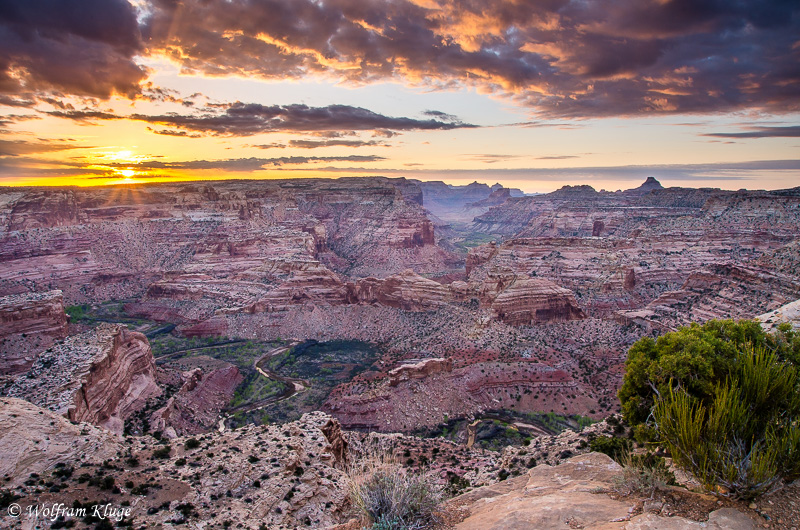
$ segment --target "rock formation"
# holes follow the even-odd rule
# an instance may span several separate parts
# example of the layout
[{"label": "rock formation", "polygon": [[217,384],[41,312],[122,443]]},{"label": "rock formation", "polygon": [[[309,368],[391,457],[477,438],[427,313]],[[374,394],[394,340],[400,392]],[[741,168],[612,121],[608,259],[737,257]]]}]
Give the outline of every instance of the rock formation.
[{"label": "rock formation", "polygon": [[88,424],[73,424],[63,417],[49,410],[42,409],[24,400],[13,398],[0,398],[0,476],[7,477],[3,487],[17,487],[30,477],[31,473],[42,474],[53,469],[57,464],[99,463],[116,455],[122,447],[122,441],[115,435]]},{"label": "rock formation", "polygon": [[30,368],[37,353],[50,347],[55,341],[67,336],[67,317],[64,310],[62,292],[57,290],[43,293],[25,293],[0,297],[0,374],[13,374],[22,372]]},{"label": "rock formation", "polygon": [[491,307],[493,314],[497,319],[512,325],[525,325],[562,320],[582,319],[586,316],[578,306],[573,293],[567,289],[562,288],[547,280],[524,278],[516,278],[492,300]]},{"label": "rock formation", "polygon": [[184,374],[184,383],[176,394],[169,398],[165,406],[155,411],[151,416],[149,422],[150,429],[160,431],[169,438],[206,432],[215,427],[219,419],[219,413],[230,401],[238,385],[243,381],[243,377],[235,366],[213,370],[206,374],[199,368]]},{"label": "rock formation", "polygon": [[63,415],[71,421],[91,423],[122,434],[124,420],[145,405],[147,399],[162,392],[155,382],[155,363],[147,340],[143,334],[128,330],[124,325],[104,324],[94,330],[70,337],[40,354],[27,374],[17,378],[8,391],[9,396],[23,398],[37,405]]},{"label": "rock formation", "polygon": [[[709,528],[715,530],[751,530],[757,528],[750,517],[732,508],[723,508],[710,513],[707,522],[697,522],[681,517],[667,517],[652,512],[633,516],[635,504],[623,497],[612,498],[605,492],[616,486],[614,481],[622,472],[621,466],[604,454],[591,453],[574,457],[555,467],[537,466],[525,475],[496,484],[476,489],[451,501],[466,506],[469,516],[455,527],[459,530],[504,530],[578,528],[632,530],[659,529],[672,530]],[[659,514],[663,507],[658,505]]]},{"label": "rock formation", "polygon": [[755,317],[762,325],[766,329],[774,329],[779,325],[784,323],[789,325],[792,330],[796,331],[800,330],[800,300],[796,300],[769,312]]},{"label": "rock formation", "polygon": [[358,303],[377,304],[405,310],[425,310],[444,304],[448,299],[449,293],[446,287],[437,282],[422,277],[409,269],[381,280],[373,278],[359,279],[351,289],[353,299]]},{"label": "rock formation", "polygon": [[546,410],[569,402],[578,407],[587,407],[591,399],[580,383],[573,380],[567,372],[534,362],[500,363],[477,363],[461,368],[453,368],[451,362],[438,359],[429,359],[414,365],[397,367],[382,384],[368,389],[361,382],[338,387],[324,405],[324,409],[339,419],[345,427],[374,430],[385,432],[402,431],[439,424],[449,417],[469,416],[486,410],[504,408],[517,408],[527,410],[534,406]]}]

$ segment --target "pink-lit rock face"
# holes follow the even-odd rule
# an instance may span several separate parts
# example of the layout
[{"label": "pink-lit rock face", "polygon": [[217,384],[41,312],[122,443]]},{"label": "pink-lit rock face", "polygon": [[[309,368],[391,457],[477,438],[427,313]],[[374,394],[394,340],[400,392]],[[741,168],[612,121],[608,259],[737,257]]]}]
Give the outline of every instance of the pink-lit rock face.
[{"label": "pink-lit rock face", "polygon": [[0,213],[0,295],[60,288],[69,304],[141,296],[153,282],[201,273],[216,279],[269,283],[280,272],[260,269],[265,263],[277,260],[287,263],[316,260],[334,272],[354,277],[391,275],[411,267],[418,272],[446,270],[458,261],[456,257],[436,245],[434,226],[422,210],[420,185],[403,179],[316,179],[302,180],[161,184],[148,186],[78,189],[28,189],[22,192],[6,191]]},{"label": "pink-lit rock face", "polygon": [[64,310],[62,292],[57,290],[41,293],[25,293],[0,297],[0,374],[11,374],[23,372],[31,366],[36,355],[67,335],[67,317]]},{"label": "pink-lit rock face", "polygon": [[554,321],[580,319],[586,317],[579,307],[572,292],[567,289],[562,288],[547,280],[539,279],[516,279],[495,297],[491,304],[493,316],[497,319],[512,325],[526,325]]},{"label": "pink-lit rock face", "polygon": [[438,282],[424,278],[409,269],[381,280],[374,278],[366,278],[357,280],[351,287],[353,301],[358,303],[375,304],[406,310],[416,311],[430,309],[445,304],[449,298],[449,292],[447,288]]},{"label": "pink-lit rock face", "polygon": [[236,388],[244,379],[235,365],[213,370],[206,374],[199,368],[184,374],[184,383],[177,393],[168,400],[165,406],[152,413],[149,423],[151,429],[163,432],[165,436],[171,437],[202,433],[214,427],[218,420],[220,410],[228,404],[232,397]]},{"label": "pink-lit rock face", "polygon": [[[587,314],[608,318],[617,310],[639,310],[667,292],[680,290],[695,271],[714,266],[735,266],[743,264],[758,270],[797,274],[796,239],[800,224],[800,194],[793,190],[781,192],[746,191],[732,192],[709,189],[660,189],[651,182],[637,189],[613,193],[599,192],[587,187],[567,187],[551,194],[532,197],[513,198],[474,220],[474,229],[506,237],[505,241],[479,246],[470,250],[465,263],[470,281],[483,281],[487,276],[511,273],[546,279],[574,292],[579,305]],[[735,313],[753,316],[767,308],[759,302],[742,300],[747,310]],[[784,281],[778,296],[792,297],[793,290]]]},{"label": "pink-lit rock face", "polygon": [[71,421],[92,423],[117,433],[122,433],[125,419],[145,406],[147,400],[162,393],[155,380],[155,363],[147,338],[140,333],[128,330],[125,326],[114,324],[103,324],[94,330],[70,337],[40,354],[25,377],[19,377],[9,389],[8,395],[25,399],[37,405],[62,414]]}]

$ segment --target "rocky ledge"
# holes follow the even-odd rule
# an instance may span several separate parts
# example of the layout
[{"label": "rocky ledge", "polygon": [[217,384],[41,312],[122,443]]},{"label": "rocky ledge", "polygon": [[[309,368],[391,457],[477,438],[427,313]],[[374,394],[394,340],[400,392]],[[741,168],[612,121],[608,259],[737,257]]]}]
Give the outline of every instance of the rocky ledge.
[{"label": "rocky ledge", "polygon": [[95,329],[66,339],[39,355],[28,373],[17,378],[6,393],[10,396],[21,398],[65,416],[72,421],[83,421],[104,427],[114,432],[122,433],[124,420],[145,405],[147,399],[162,393],[155,380],[155,364],[149,344],[145,336],[118,324],[104,324]]},{"label": "rocky ledge", "polygon": [[468,516],[456,526],[456,530],[518,530],[535,528],[540,530],[574,528],[601,530],[681,530],[685,529],[734,530],[749,530],[757,527],[749,516],[732,508],[722,508],[710,513],[706,522],[698,522],[679,516],[669,517],[664,505],[657,506],[653,502],[653,510],[635,515],[637,508],[632,499],[614,498],[605,493],[615,487],[615,481],[622,473],[622,467],[603,453],[589,453],[574,457],[555,467],[545,465],[537,466],[524,475],[495,484],[479,488],[454,499],[450,503],[466,509]]}]

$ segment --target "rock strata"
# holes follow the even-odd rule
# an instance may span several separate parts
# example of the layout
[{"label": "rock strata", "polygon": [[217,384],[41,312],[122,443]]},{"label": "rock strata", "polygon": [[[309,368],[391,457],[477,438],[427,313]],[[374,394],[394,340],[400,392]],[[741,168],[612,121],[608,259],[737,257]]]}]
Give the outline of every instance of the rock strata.
[{"label": "rock strata", "polygon": [[8,395],[26,399],[37,405],[63,415],[71,421],[91,423],[122,434],[125,419],[143,407],[148,399],[162,393],[155,380],[155,364],[149,344],[145,336],[117,324],[104,324],[93,330],[67,338],[39,356],[27,374],[18,378],[8,391]]},{"label": "rock strata", "polygon": [[48,348],[56,341],[67,336],[67,317],[64,310],[62,292],[56,290],[42,293],[24,293],[0,297],[0,374],[13,374],[23,372],[31,366],[37,353]]},{"label": "rock strata", "polygon": [[206,432],[214,427],[218,420],[220,411],[229,403],[238,385],[244,380],[237,367],[231,365],[225,368],[216,369],[206,374],[199,368],[183,374],[184,383],[175,395],[169,398],[165,406],[157,410],[151,415],[149,423],[151,430],[162,431],[163,435],[169,438]]}]

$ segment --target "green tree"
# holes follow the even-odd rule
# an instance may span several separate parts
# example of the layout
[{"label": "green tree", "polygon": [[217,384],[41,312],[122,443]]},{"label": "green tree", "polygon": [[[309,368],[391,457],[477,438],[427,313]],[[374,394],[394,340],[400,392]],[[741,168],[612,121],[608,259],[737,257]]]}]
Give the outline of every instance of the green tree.
[{"label": "green tree", "polygon": [[792,331],[789,326],[782,326],[774,333],[766,333],[756,321],[713,320],[701,325],[694,324],[666,334],[656,340],[646,337],[639,340],[629,350],[623,384],[618,394],[625,419],[634,427],[642,426],[651,415],[657,396],[667,394],[671,388],[681,388],[694,398],[708,401],[715,393],[715,388],[732,375],[739,352],[748,347],[762,348],[766,351],[775,353],[778,359],[794,365],[800,364],[800,334]]},{"label": "green tree", "polygon": [[659,437],[669,450],[678,465],[692,472],[707,488],[740,498],[751,498],[767,491],[782,479],[791,480],[800,477],[800,381],[797,367],[761,347],[754,349],[748,345],[732,359],[733,368],[725,381],[715,384],[708,397],[698,398],[684,388],[676,389],[669,385],[666,392],[657,400],[653,415]]}]

